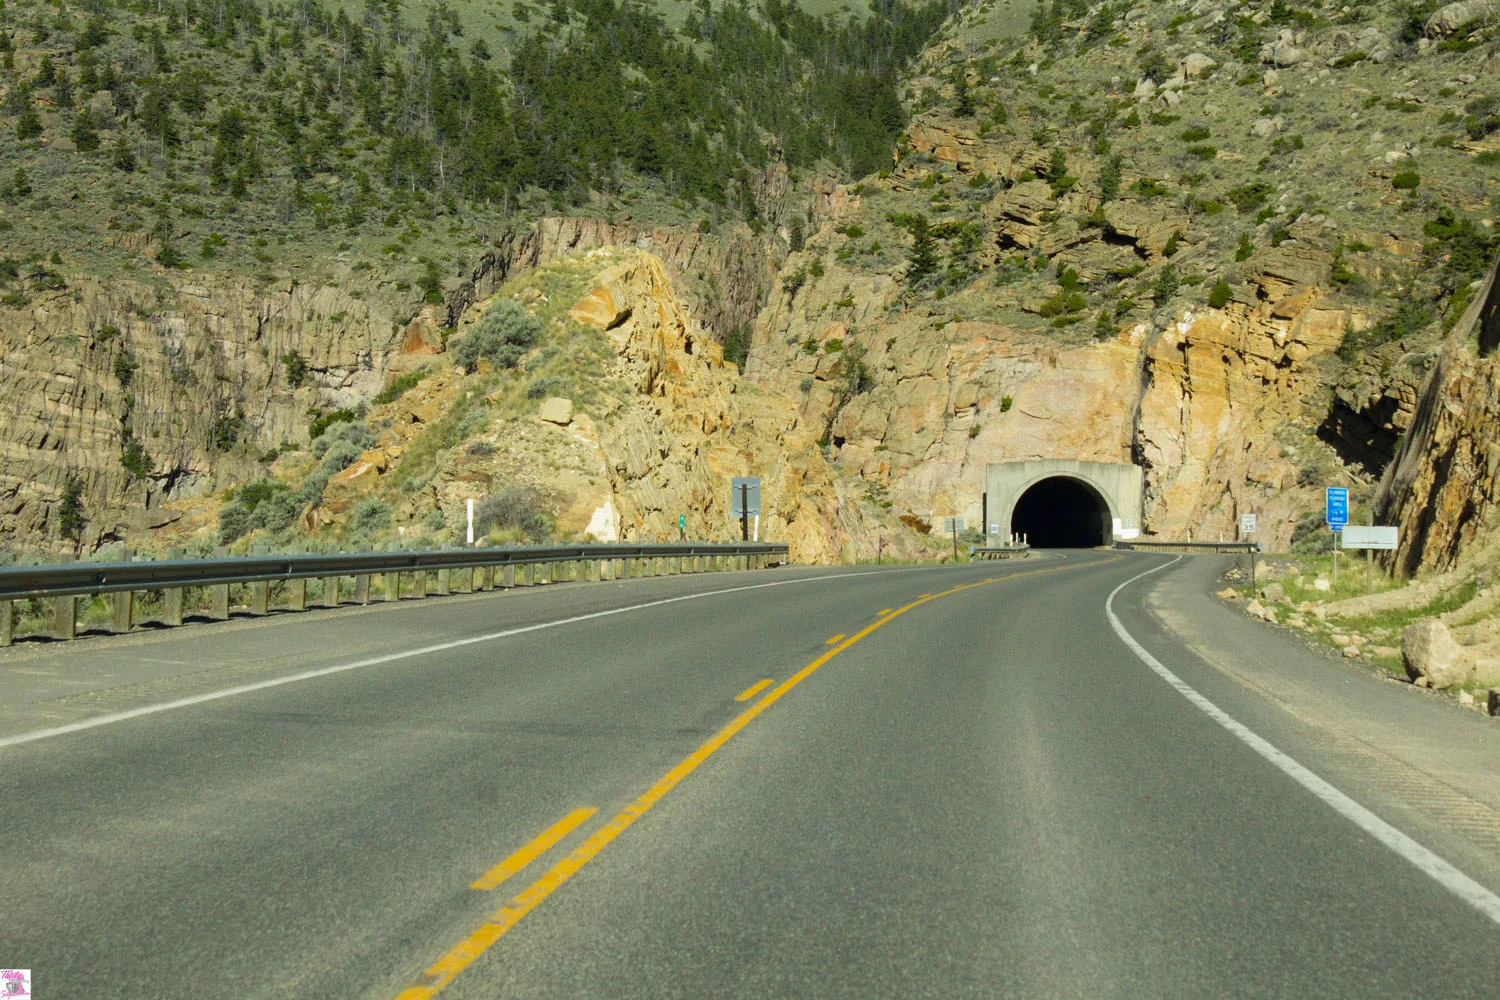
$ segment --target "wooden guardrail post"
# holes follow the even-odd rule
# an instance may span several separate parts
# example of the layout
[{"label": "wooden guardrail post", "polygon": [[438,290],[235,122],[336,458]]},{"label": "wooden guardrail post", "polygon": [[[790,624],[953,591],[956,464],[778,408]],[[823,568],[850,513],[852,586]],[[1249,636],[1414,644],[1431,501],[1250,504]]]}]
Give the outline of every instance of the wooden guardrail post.
[{"label": "wooden guardrail post", "polygon": [[324,578],[324,593],[322,603],[324,607],[333,608],[338,607],[340,603],[340,576],[335,575]]},{"label": "wooden guardrail post", "polygon": [[115,591],[111,595],[112,613],[112,631],[116,633],[128,633],[133,625],[133,605],[134,591]]},{"label": "wooden guardrail post", "polygon": [[357,574],[354,578],[354,588],[353,599],[355,603],[362,606],[370,604],[370,574]]},{"label": "wooden guardrail post", "polygon": [[269,614],[270,581],[260,580],[250,582],[250,598],[249,609],[252,615],[263,616]]},{"label": "wooden guardrail post", "polygon": [[535,585],[537,577],[537,564],[531,563],[526,563],[518,567],[518,572],[517,585],[527,587]]},{"label": "wooden guardrail post", "polygon": [[306,580],[301,578],[288,581],[287,589],[288,595],[288,609],[295,611],[302,611],[306,609]]},{"label": "wooden guardrail post", "polygon": [[424,599],[427,595],[427,570],[424,568],[417,568],[413,574],[413,581],[412,594],[415,598]]},{"label": "wooden guardrail post", "polygon": [[14,638],[14,629],[15,615],[14,602],[10,600],[0,600],[0,646],[7,646],[12,645]]},{"label": "wooden guardrail post", "polygon": [[[229,616],[229,595],[230,587],[228,583],[207,586],[205,589],[208,593],[209,603],[209,617],[219,620],[227,620]],[[226,558],[229,553],[227,547],[215,547],[214,554],[215,558]]]},{"label": "wooden guardrail post", "polygon": [[437,570],[437,585],[436,592],[438,596],[448,596],[451,592],[451,568],[444,567]]},{"label": "wooden guardrail post", "polygon": [[584,578],[586,582],[600,582],[602,578],[601,571],[601,563],[597,560],[587,560],[584,565]]},{"label": "wooden guardrail post", "polygon": [[400,601],[400,571],[390,571],[383,574],[384,600],[389,602]]},{"label": "wooden guardrail post", "polygon": [[[178,587],[164,589],[163,596],[164,601],[163,620],[166,625],[174,627],[183,624],[183,602],[185,588]],[[167,560],[181,560],[184,555],[184,549],[177,547],[167,549]]]},{"label": "wooden guardrail post", "polygon": [[507,563],[502,568],[502,576],[501,581],[503,586],[508,589],[516,587],[517,581],[517,566],[512,563]]},{"label": "wooden guardrail post", "polygon": [[[55,638],[69,640],[76,638],[76,620],[77,598],[74,594],[69,596],[54,598],[54,613],[53,634]],[[73,554],[65,554],[59,557],[59,563],[70,563],[75,561]]]}]

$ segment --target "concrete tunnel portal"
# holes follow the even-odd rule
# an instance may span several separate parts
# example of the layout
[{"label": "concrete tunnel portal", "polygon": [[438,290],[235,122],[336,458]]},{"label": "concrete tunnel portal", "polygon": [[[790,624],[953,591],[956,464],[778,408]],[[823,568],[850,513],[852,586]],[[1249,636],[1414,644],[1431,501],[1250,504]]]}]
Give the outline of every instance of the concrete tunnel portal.
[{"label": "concrete tunnel portal", "polygon": [[1025,537],[1031,546],[1038,548],[1089,548],[1103,545],[1112,539],[1112,517],[1107,501],[1092,487],[1082,481],[1063,476],[1057,476],[1044,479],[1027,488],[1015,504],[1009,528],[1011,534]]},{"label": "concrete tunnel portal", "polygon": [[985,503],[987,545],[1005,545],[1012,536],[1025,536],[1030,545],[1038,548],[1099,546],[1138,536],[1143,498],[1143,470],[1137,465],[1062,459],[1035,459],[987,465]]}]

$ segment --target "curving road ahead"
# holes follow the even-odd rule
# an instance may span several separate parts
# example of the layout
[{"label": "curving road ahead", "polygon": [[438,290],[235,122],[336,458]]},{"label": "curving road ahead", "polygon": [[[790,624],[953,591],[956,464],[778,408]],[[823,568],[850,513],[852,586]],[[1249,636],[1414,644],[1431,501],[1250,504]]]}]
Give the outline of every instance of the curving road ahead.
[{"label": "curving road ahead", "polygon": [[[1216,562],[1076,551],[967,567],[780,571],[634,581],[444,599],[11,651],[0,665],[0,966],[31,968],[38,996],[214,998],[1057,997],[1495,997],[1500,939],[1500,793],[1488,779],[1499,743],[1491,723],[1330,663],[1204,599]],[[1376,746],[1401,726],[1466,740],[1449,785]]]}]

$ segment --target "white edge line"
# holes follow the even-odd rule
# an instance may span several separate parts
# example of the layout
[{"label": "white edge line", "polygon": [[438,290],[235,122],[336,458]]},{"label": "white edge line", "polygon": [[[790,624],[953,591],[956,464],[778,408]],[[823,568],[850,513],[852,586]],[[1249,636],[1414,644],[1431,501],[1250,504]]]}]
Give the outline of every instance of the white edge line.
[{"label": "white edge line", "polygon": [[245,684],[206,693],[102,715],[72,723],[0,738],[0,749],[100,727],[145,716],[196,705],[237,695],[299,682],[361,668],[444,651],[512,636],[685,601],[765,588],[879,574],[880,568],[863,571],[815,576],[728,588],[667,598],[459,639]]},{"label": "white edge line", "polygon": [[1179,555],[1171,561],[1154,567],[1123,582],[1111,592],[1105,603],[1105,611],[1112,629],[1142,662],[1195,706],[1277,768],[1320,799],[1334,810],[1496,923],[1500,925],[1500,897],[1409,836],[1397,829],[1229,715],[1162,664],[1127,631],[1113,609],[1114,598],[1125,588],[1146,576],[1171,566],[1183,558]]}]

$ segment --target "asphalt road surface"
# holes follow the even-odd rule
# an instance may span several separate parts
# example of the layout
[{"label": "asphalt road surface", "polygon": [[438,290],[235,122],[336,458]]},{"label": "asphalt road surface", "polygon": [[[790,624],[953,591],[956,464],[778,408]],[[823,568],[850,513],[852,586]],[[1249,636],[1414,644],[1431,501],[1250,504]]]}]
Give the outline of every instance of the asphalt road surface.
[{"label": "asphalt road surface", "polygon": [[[1472,804],[1466,828],[1374,765],[1327,736],[1318,712],[1366,712],[1374,725],[1426,712],[1494,758],[1494,725],[1327,662],[1328,684],[1306,682],[1320,666],[1291,640],[1191,600],[1213,584],[1207,562],[1146,555],[1079,552],[963,567],[770,571],[552,587],[13,650],[0,664],[0,966],[30,968],[40,998],[445,998],[1496,997],[1500,990],[1500,856],[1484,845],[1500,832],[1483,788],[1446,792]],[[1349,690],[1320,706],[1295,688]],[[1174,633],[1163,600],[1201,634]],[[1191,694],[1249,728],[1237,734]]]}]

